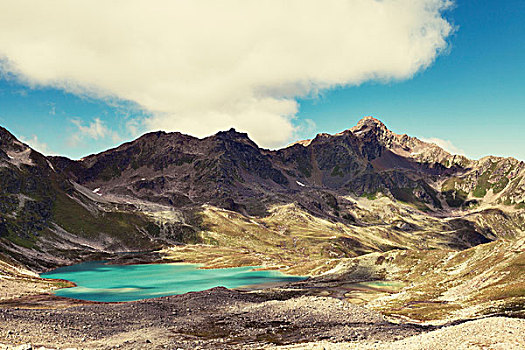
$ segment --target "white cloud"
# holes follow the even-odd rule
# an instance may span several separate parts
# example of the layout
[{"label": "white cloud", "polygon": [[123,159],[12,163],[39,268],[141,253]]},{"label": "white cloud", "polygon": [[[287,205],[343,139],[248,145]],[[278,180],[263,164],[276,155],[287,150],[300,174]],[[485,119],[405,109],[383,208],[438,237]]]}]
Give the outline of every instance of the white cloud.
[{"label": "white cloud", "polygon": [[33,149],[45,155],[54,155],[55,153],[50,148],[47,143],[40,141],[36,135],[34,135],[29,139],[28,139],[24,137],[20,137],[21,141],[26,144]]},{"label": "white cloud", "polygon": [[72,119],[71,122],[77,126],[79,132],[82,136],[86,136],[96,140],[103,138],[110,134],[111,132],[103,123],[100,118],[96,118],[91,122],[87,125],[83,125],[82,120],[78,119]]},{"label": "white cloud", "polygon": [[451,141],[433,137],[431,138],[423,138],[422,136],[421,140],[428,143],[433,143],[448,152],[452,154],[461,155],[465,156],[465,151],[458,147],[454,145]]},{"label": "white cloud", "polygon": [[176,130],[202,136],[233,126],[250,134],[260,144],[267,147],[283,145],[295,134],[293,119],[298,110],[297,97],[313,94],[330,87],[360,84],[369,80],[387,81],[410,78],[417,72],[428,67],[446,46],[446,39],[453,29],[442,16],[442,11],[451,3],[447,0],[206,0],[179,1],[163,0],[152,1],[128,0],[56,0],[40,1],[19,0],[0,2],[0,56],[4,56],[3,69],[31,84],[59,87],[71,92],[131,100],[153,115],[143,120],[143,127],[149,129]]},{"label": "white cloud", "polygon": [[108,128],[100,118],[95,118],[94,120],[84,125],[81,119],[71,119],[70,121],[76,126],[78,131],[72,134],[69,139],[68,142],[70,146],[75,146],[79,144],[83,140],[87,138],[96,140],[103,139],[110,136],[112,141],[115,142],[121,141],[121,137],[114,131]]},{"label": "white cloud", "polygon": [[129,119],[126,123],[125,125],[126,129],[128,132],[132,137],[136,137],[139,136],[140,132],[140,124],[138,120],[136,119]]},{"label": "white cloud", "polygon": [[294,140],[296,141],[299,139],[307,137],[312,137],[315,132],[317,125],[314,120],[306,118],[303,118],[296,127],[295,130]]}]

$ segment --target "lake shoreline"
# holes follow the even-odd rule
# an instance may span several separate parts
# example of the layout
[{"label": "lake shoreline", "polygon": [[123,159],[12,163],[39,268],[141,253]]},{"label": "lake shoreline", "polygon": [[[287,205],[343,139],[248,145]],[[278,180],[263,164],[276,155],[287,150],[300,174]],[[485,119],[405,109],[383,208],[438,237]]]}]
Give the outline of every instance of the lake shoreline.
[{"label": "lake shoreline", "polygon": [[286,275],[274,270],[263,269],[259,266],[251,266],[215,269],[201,269],[202,264],[175,263],[163,264],[139,264],[125,265],[109,264],[105,261],[92,261],[83,263],[61,267],[40,275],[44,278],[65,280],[73,282],[76,286],[68,288],[55,290],[54,295],[84,300],[106,302],[127,302],[205,290],[215,287],[221,286],[232,289],[241,288],[245,290],[253,290],[273,287],[295,281],[303,280],[307,277],[300,276]]},{"label": "lake shoreline", "polygon": [[[456,332],[472,323],[476,327],[496,327],[502,324],[508,329],[512,327],[514,336],[525,330],[525,320],[495,317],[440,326],[420,325],[408,322],[392,322],[377,312],[330,297],[309,296],[304,294],[305,286],[300,283],[290,285],[285,288],[274,288],[252,292],[246,292],[219,287],[204,291],[131,302],[105,303],[80,301],[48,295],[28,297],[16,307],[0,303],[0,344],[31,344],[35,347],[44,346],[49,349],[69,347],[75,349],[160,349],[169,348],[192,349],[245,349],[278,348],[282,346],[287,349],[360,349],[381,345],[381,349],[388,349],[390,344],[397,344],[403,341],[427,342],[433,340],[433,334]],[[513,344],[520,339],[499,332],[495,341]],[[454,342],[456,337],[441,341],[440,346],[446,346],[447,341]]]}]

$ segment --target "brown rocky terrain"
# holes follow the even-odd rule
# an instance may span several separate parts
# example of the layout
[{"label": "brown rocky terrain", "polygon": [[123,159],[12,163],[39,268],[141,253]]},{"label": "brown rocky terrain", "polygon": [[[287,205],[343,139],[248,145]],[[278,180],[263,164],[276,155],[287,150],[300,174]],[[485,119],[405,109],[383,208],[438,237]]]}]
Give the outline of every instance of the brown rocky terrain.
[{"label": "brown rocky terrain", "polygon": [[[319,219],[318,226],[335,227],[344,234],[334,242],[329,240],[321,252],[323,256],[351,257],[368,252],[412,247],[417,243],[461,250],[502,237],[515,236],[525,228],[523,203],[525,164],[516,160],[490,157],[475,161],[448,153],[436,146],[405,135],[394,134],[375,118],[366,117],[354,127],[336,135],[319,134],[316,138],[274,151],[261,149],[244,134],[231,130],[201,139],[178,133],[151,133],[111,150],[75,161],[62,157],[45,157],[20,142],[4,129],[1,134],[1,185],[0,245],[4,252],[21,263],[40,271],[50,267],[82,260],[93,254],[151,250],[183,244],[209,244],[225,247],[228,243],[215,244],[215,239],[206,234],[215,220],[214,208],[230,211],[235,218],[247,221],[254,220],[264,227],[267,219],[279,213],[286,224],[266,231],[287,231],[286,223],[301,211],[310,222]],[[370,242],[370,234],[378,236]]]},{"label": "brown rocky terrain", "polygon": [[56,347],[54,346],[94,349],[122,348],[127,349],[145,349],[180,348],[184,349],[253,348],[275,344],[290,344],[318,339],[329,339],[333,341],[354,340],[392,340],[424,332],[430,328],[413,325],[399,325],[388,322],[378,313],[333,298],[306,296],[293,298],[291,293],[242,293],[221,288],[216,288],[209,291],[128,303],[112,304],[87,303],[60,309],[46,307],[43,301],[35,301],[31,304],[20,304],[15,310],[0,304],[0,343],[7,342],[14,344],[31,343],[35,346]]},{"label": "brown rocky terrain", "polygon": [[[75,161],[62,157],[44,157],[0,127],[0,319],[0,345],[30,343],[36,346],[98,348],[177,348],[258,347],[320,341],[329,349],[334,343],[370,345],[375,341],[387,343],[433,330],[443,333],[452,322],[495,316],[524,317],[525,301],[524,233],[525,229],[525,163],[512,158],[485,157],[477,161],[451,154],[435,145],[392,132],[378,120],[367,116],[354,127],[334,135],[323,134],[279,150],[260,149],[247,135],[231,129],[203,139],[177,133],[154,132],[110,150]],[[138,302],[119,304],[85,303],[49,296],[53,289],[66,286],[68,282],[39,279],[37,273],[59,266],[92,259],[109,259],[116,263],[197,262],[209,267],[258,266],[311,277],[308,281],[260,292],[218,290]],[[495,330],[503,321],[496,319],[485,326]],[[519,330],[523,323],[511,321]]]}]

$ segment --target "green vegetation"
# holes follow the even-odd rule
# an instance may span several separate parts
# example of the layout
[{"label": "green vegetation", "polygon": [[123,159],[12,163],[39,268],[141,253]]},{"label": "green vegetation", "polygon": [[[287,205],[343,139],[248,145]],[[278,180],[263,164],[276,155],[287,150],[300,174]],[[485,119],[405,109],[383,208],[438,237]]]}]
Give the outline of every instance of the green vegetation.
[{"label": "green vegetation", "polygon": [[487,191],[492,188],[494,193],[498,193],[502,191],[508,185],[510,181],[507,177],[514,168],[513,166],[505,172],[497,182],[491,183],[490,179],[494,172],[498,169],[499,164],[495,162],[496,163],[492,163],[488,170],[483,173],[478,179],[478,181],[473,193],[474,197],[482,198],[486,195]]},{"label": "green vegetation", "polygon": [[333,169],[331,173],[332,178],[333,177],[335,176],[344,177],[344,172],[341,170],[339,165],[336,165]]},{"label": "green vegetation", "polygon": [[[246,264],[255,265],[265,265],[269,263],[285,272],[296,274],[317,274],[332,268],[336,258],[344,258],[368,253],[376,249],[369,242],[376,240],[368,235],[352,237],[353,231],[345,229],[344,225],[315,217],[293,205],[287,205],[272,209],[268,216],[261,218],[248,218],[238,213],[213,208],[209,208],[202,212],[203,217],[202,230],[199,234],[204,243],[214,245],[184,246],[170,248],[167,257],[172,261],[180,260],[197,263],[204,263],[211,267],[222,267],[241,266]],[[386,239],[376,238],[379,242],[384,243]],[[352,216],[346,216],[353,220]]]},{"label": "green vegetation", "polygon": [[[508,192],[506,193],[515,193],[523,178],[524,177],[520,176],[512,181],[509,186]],[[515,204],[516,204],[517,209],[521,209],[524,207],[520,206],[520,205],[525,202],[519,203],[513,203],[511,199],[508,197],[506,197],[503,202],[504,205],[508,205],[509,206]]]},{"label": "green vegetation", "polygon": [[14,244],[25,248],[31,249],[35,248],[35,244],[36,242],[34,237],[33,236],[24,238],[20,236],[13,233],[9,234],[6,238]]},{"label": "green vegetation", "polygon": [[441,191],[443,192],[452,191],[456,189],[456,185],[461,185],[463,181],[457,177],[452,177],[448,179],[443,183]]},{"label": "green vegetation", "polygon": [[308,158],[304,157],[306,156],[301,156],[296,159],[296,161],[299,172],[300,172],[306,177],[311,177],[311,172],[312,168]]},{"label": "green vegetation", "polygon": [[377,198],[378,191],[376,191],[371,193],[365,192],[363,192],[360,197],[364,197],[370,200],[376,200]]},{"label": "green vegetation", "polygon": [[[498,312],[513,316],[523,315],[523,307],[525,303],[525,254],[520,248],[525,241],[522,237],[516,240],[500,240],[478,246],[459,252],[443,250],[420,250],[394,251],[382,253],[372,260],[365,256],[356,258],[343,263],[349,269],[341,271],[349,281],[354,278],[353,273],[359,274],[363,270],[368,271],[369,280],[378,279],[396,281],[403,281],[410,286],[392,297],[383,298],[380,294],[371,299],[382,298],[380,302],[373,301],[367,306],[389,315],[402,316],[424,321],[452,319],[466,317],[464,313],[458,314],[457,311],[471,309],[470,317],[474,317],[492,312]],[[388,278],[383,276],[386,268]]]},{"label": "green vegetation", "polygon": [[468,196],[469,195],[465,192],[461,190],[449,190],[451,191],[442,192],[448,205],[451,207],[457,208],[462,206],[465,202]]},{"label": "green vegetation", "polygon": [[103,169],[99,175],[103,181],[108,181],[112,179],[121,175],[121,171],[116,164],[112,164],[112,165],[107,167]]},{"label": "green vegetation", "polygon": [[423,181],[422,180],[421,184],[426,193],[431,197],[434,207],[438,208],[442,208],[441,202],[437,196],[437,192],[425,182]]},{"label": "green vegetation", "polygon": [[441,191],[447,203],[451,207],[458,208],[463,206],[468,197],[468,193],[462,190],[456,188],[462,184],[464,181],[456,177],[452,177],[443,183]]},{"label": "green vegetation", "polygon": [[510,181],[507,177],[502,177],[498,182],[493,185],[493,189],[494,193],[498,193],[502,191],[508,185]]},{"label": "green vegetation", "polygon": [[62,192],[58,193],[52,209],[52,218],[55,223],[67,231],[79,236],[94,239],[99,238],[101,234],[106,234],[111,237],[115,238],[134,246],[142,246],[147,247],[151,245],[151,241],[142,235],[138,234],[139,229],[143,229],[150,234],[154,235],[159,233],[158,228],[139,215],[130,213],[116,212],[101,212],[95,215],[73,199]]},{"label": "green vegetation", "polygon": [[479,185],[474,189],[473,194],[474,197],[482,198],[486,195],[487,191],[487,187],[480,185]]},{"label": "green vegetation", "polygon": [[413,190],[415,189],[409,188],[396,188],[389,190],[392,194],[397,200],[408,204],[413,206],[418,209],[424,211],[428,211],[431,209],[421,201],[414,195]]},{"label": "green vegetation", "polygon": [[336,198],[335,196],[329,193],[323,193],[322,197],[327,204],[328,206],[337,211],[340,209]]}]

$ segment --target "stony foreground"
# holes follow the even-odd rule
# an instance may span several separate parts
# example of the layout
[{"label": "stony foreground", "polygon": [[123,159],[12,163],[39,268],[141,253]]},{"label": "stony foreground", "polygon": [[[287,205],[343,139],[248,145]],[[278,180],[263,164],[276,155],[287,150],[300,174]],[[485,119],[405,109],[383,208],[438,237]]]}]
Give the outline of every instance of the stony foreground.
[{"label": "stony foreground", "polygon": [[500,317],[491,317],[489,318],[466,322],[455,326],[444,327],[440,329],[392,342],[357,342],[332,343],[330,342],[316,342],[291,346],[287,346],[271,347],[276,350],[308,349],[313,350],[371,349],[396,350],[425,349],[431,350],[450,349],[460,350],[465,349],[518,350],[525,349],[525,320]]},{"label": "stony foreground", "polygon": [[128,349],[151,349],[176,348],[189,349],[258,348],[266,346],[292,344],[325,339],[334,342],[366,340],[371,341],[389,341],[423,333],[427,328],[409,325],[398,325],[387,322],[380,314],[333,298],[308,296],[293,297],[285,292],[267,293],[248,293],[219,288],[207,291],[128,303],[87,303],[76,305],[66,305],[64,299],[55,297],[28,299],[24,302],[18,300],[17,307],[8,304],[0,309],[0,343],[15,344],[31,343],[34,347],[43,346],[52,348],[58,345],[62,348],[105,349],[115,348]]},{"label": "stony foreground", "polygon": [[207,291],[127,303],[98,303],[74,302],[49,295],[30,297],[13,302],[0,304],[0,345],[0,349],[28,349],[30,343],[33,348],[124,349],[208,349],[270,348],[277,346],[293,349],[345,349],[349,348],[398,349],[436,349],[443,348],[470,349],[519,349],[525,347],[525,320],[505,318],[489,318],[442,328],[409,324],[397,324],[387,321],[381,314],[334,298],[310,296],[296,296],[291,292],[281,291],[249,293],[218,288]]}]

